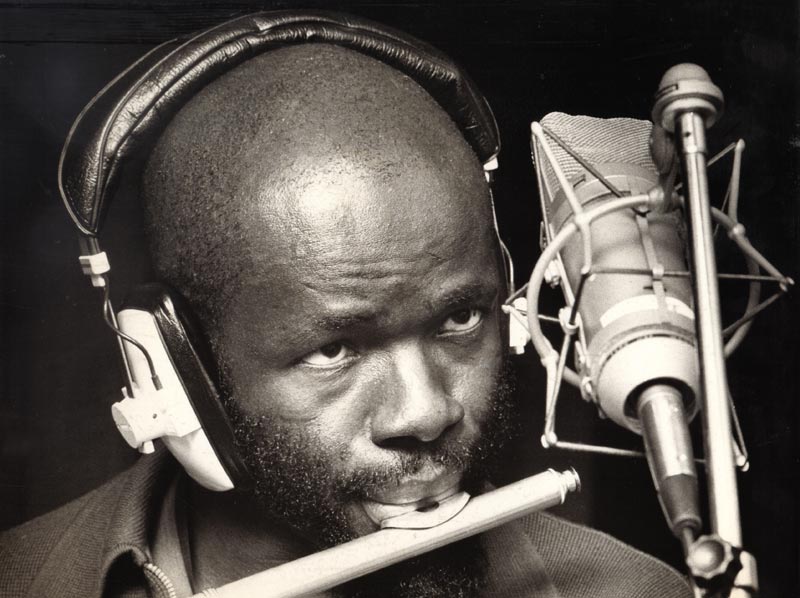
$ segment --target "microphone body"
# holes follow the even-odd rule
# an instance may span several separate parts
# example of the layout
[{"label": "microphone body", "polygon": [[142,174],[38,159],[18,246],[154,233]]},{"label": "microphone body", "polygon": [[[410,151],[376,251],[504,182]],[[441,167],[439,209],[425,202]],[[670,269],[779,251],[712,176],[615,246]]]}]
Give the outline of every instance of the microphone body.
[{"label": "microphone body", "polygon": [[[559,441],[555,433],[555,405],[562,378],[579,386],[584,397],[597,405],[601,414],[643,436],[646,456],[670,530],[681,540],[692,579],[707,595],[754,596],[758,590],[755,560],[742,549],[729,396],[726,377],[710,204],[708,194],[705,128],[714,124],[723,102],[722,94],[701,67],[680,64],[666,72],[657,94],[652,123],[627,119],[603,119],[552,113],[532,125],[533,146],[547,245],[528,282],[527,317],[531,339],[549,375],[544,445],[612,454],[632,454],[623,450]],[[558,317],[565,335],[560,352],[556,352],[543,334],[538,321],[538,296],[542,281],[560,283],[568,306]],[[702,415],[712,534],[702,536],[697,477],[688,423],[699,409]],[[746,256],[751,274],[763,267],[784,290],[790,282],[743,239],[743,229],[734,218],[717,210],[716,217]],[[574,338],[578,376],[564,368]],[[737,153],[734,160],[731,188],[732,211],[738,191]],[[684,199],[673,194],[680,161]],[[756,314],[761,306],[749,307],[742,322]]]},{"label": "microphone body", "polygon": [[[683,537],[685,527],[697,532],[701,526],[698,485],[688,422],[697,413],[699,382],[692,289],[688,277],[672,275],[687,270],[683,221],[678,212],[619,210],[591,223],[592,276],[582,282],[584,255],[581,239],[576,236],[562,248],[559,255],[567,285],[561,283],[568,301],[579,293],[578,314],[584,349],[577,351],[577,366],[584,378],[584,393],[597,403],[600,412],[619,425],[643,436],[648,463],[668,523],[675,536]],[[595,153],[593,167],[606,181],[583,169],[572,169],[571,189],[585,211],[621,195],[644,195],[658,184],[660,178],[647,150],[650,123],[625,119],[604,120],[550,114],[541,123],[571,144],[577,153]],[[548,202],[543,200],[546,224],[554,235],[575,216],[565,190],[561,187]],[[640,155],[623,162],[613,161],[621,152],[603,145],[608,139],[636,147]],[[624,139],[611,133],[620,127],[614,120],[624,120],[628,131]]]}]

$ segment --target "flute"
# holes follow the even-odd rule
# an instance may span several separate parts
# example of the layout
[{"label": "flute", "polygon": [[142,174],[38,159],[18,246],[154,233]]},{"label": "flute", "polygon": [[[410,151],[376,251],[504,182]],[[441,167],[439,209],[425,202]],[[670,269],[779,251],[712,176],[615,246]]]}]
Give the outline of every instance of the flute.
[{"label": "flute", "polygon": [[425,529],[385,529],[305,557],[284,564],[222,586],[205,590],[192,598],[286,598],[320,592],[409,558],[422,554],[504,524],[520,517],[564,503],[567,493],[579,490],[580,482],[575,470],[559,472],[548,470],[538,474],[472,498],[456,516],[438,525]]}]

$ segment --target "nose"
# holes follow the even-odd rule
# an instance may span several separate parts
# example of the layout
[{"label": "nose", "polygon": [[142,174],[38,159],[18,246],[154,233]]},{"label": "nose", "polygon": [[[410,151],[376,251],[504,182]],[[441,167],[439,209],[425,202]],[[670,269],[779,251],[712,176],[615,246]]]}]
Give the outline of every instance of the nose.
[{"label": "nose", "polygon": [[409,343],[395,348],[391,351],[392,364],[381,393],[382,397],[373,414],[372,423],[372,441],[379,446],[405,446],[409,440],[419,442],[429,442],[437,439],[443,432],[463,419],[464,411],[462,404],[450,396],[438,367],[427,357],[419,344]]}]

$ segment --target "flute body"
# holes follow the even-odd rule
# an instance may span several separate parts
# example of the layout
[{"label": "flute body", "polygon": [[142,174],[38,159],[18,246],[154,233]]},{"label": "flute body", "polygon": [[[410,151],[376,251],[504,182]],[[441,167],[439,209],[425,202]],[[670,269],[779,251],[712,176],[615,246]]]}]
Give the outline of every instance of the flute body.
[{"label": "flute body", "polygon": [[192,598],[285,598],[317,593],[404,560],[499,526],[518,518],[563,503],[568,493],[579,489],[579,478],[574,470],[559,472],[548,470],[471,499],[459,514],[440,525],[426,529],[385,529],[317,553],[292,561],[217,588],[206,590]]}]

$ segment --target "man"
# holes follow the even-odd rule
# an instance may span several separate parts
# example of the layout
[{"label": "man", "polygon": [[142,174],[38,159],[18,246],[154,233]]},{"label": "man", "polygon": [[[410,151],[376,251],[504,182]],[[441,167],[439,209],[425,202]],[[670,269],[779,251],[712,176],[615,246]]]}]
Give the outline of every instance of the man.
[{"label": "man", "polygon": [[[142,192],[150,252],[157,277],[181,292],[202,324],[216,359],[237,444],[254,482],[254,489],[214,494],[188,480],[165,453],[142,459],[133,469],[80,500],[7,533],[2,539],[0,586],[10,595],[190,595],[376,530],[381,519],[428,505],[461,489],[480,493],[514,427],[500,306],[505,296],[505,280],[488,190],[478,158],[445,112],[418,84],[389,66],[348,49],[306,43],[254,57],[203,88],[175,115],[147,161]],[[535,516],[346,584],[341,593],[368,596],[690,596],[686,582],[673,570],[605,536],[547,516]]]}]

